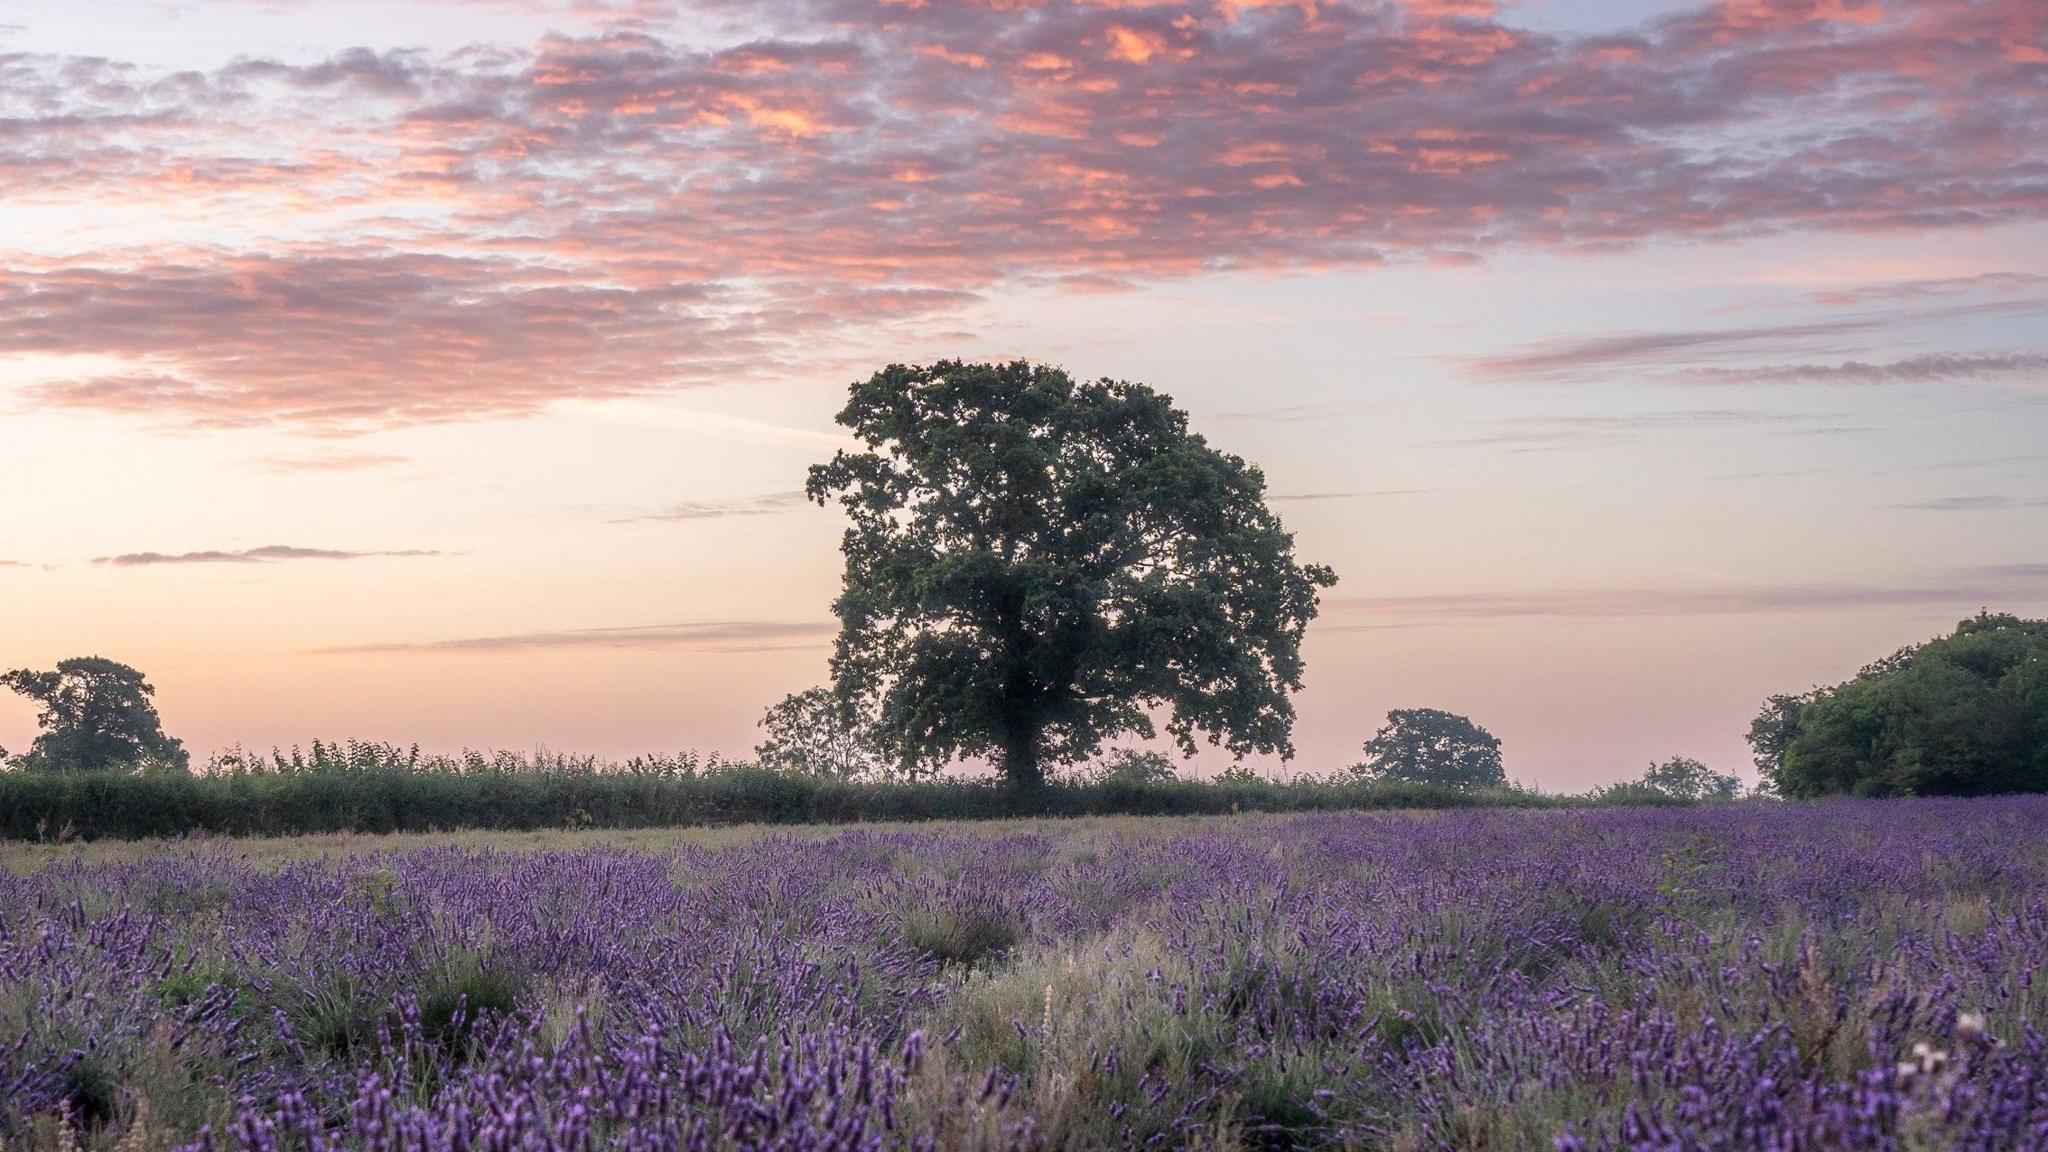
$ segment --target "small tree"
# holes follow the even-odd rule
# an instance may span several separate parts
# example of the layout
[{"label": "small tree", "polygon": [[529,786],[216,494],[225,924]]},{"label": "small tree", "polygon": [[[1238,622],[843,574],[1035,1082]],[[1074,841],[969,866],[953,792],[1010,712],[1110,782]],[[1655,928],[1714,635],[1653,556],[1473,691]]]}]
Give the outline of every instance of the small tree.
[{"label": "small tree", "polygon": [[1367,759],[1353,770],[1378,780],[1437,785],[1462,789],[1497,788],[1506,784],[1499,739],[1465,717],[1432,708],[1389,711],[1386,724],[1364,747]]},{"label": "small tree", "polygon": [[833,672],[842,699],[875,702],[877,736],[900,762],[934,764],[956,755],[987,756],[1020,788],[1041,783],[1047,766],[1081,762],[1118,734],[1156,735],[1150,708],[1170,710],[1166,727],[1182,750],[1194,754],[1198,733],[1240,755],[1255,751],[1291,755],[1292,693],[1301,685],[1300,643],[1331,570],[1295,562],[1292,538],[1265,504],[1263,475],[1241,459],[1210,448],[1167,397],[1143,385],[1107,380],[1079,384],[1059,369],[1025,363],[971,364],[949,361],[926,367],[893,366],[854,386],[839,420],[866,445],[811,470],[807,493],[821,504],[835,497],[850,516]]},{"label": "small tree", "polygon": [[166,735],[151,699],[155,691],[139,670],[98,656],[62,660],[54,671],[44,672],[22,669],[0,673],[0,684],[38,703],[43,708],[38,718],[41,733],[21,762],[27,769],[48,772],[163,770],[186,771],[189,759],[180,742]]},{"label": "small tree", "polygon": [[1728,801],[1738,797],[1741,789],[1740,780],[1736,776],[1712,772],[1702,761],[1678,755],[1660,764],[1653,764],[1646,769],[1641,781],[1642,787],[1671,798],[1692,801]]},{"label": "small tree", "polygon": [[891,760],[873,737],[872,726],[855,707],[823,687],[790,695],[768,709],[758,724],[767,734],[754,753],[760,766],[779,772],[844,780],[902,778],[911,775]]},{"label": "small tree", "polygon": [[1175,783],[1179,778],[1171,758],[1156,750],[1118,748],[1111,751],[1095,764],[1086,779],[1094,783],[1149,784]]}]

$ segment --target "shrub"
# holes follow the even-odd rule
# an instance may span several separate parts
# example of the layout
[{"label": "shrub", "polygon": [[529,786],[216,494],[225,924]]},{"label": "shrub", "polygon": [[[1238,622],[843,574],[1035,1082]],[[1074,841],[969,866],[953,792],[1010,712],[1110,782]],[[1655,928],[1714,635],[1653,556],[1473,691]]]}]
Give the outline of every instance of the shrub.
[{"label": "shrub", "polygon": [[958,906],[910,910],[903,919],[903,940],[908,947],[941,963],[971,968],[999,957],[1016,944],[1020,936],[1016,921],[992,904],[962,902]]},{"label": "shrub", "polygon": [[1351,778],[1270,781],[1243,772],[1212,782],[1159,778],[1153,770],[1058,782],[1024,795],[995,781],[957,778],[886,782],[846,781],[777,773],[746,763],[685,755],[611,763],[560,754],[473,753],[443,758],[389,745],[354,742],[258,755],[239,749],[217,757],[197,775],[0,773],[0,839],[27,840],[414,832],[471,829],[519,830],[979,819],[1037,816],[1226,814],[1230,812],[1553,805],[1565,802],[1509,788],[1476,789]]},{"label": "shrub", "polygon": [[1144,785],[1174,783],[1179,778],[1170,758],[1158,751],[1118,748],[1110,752],[1077,777],[1080,781],[1099,784],[1112,783]]}]

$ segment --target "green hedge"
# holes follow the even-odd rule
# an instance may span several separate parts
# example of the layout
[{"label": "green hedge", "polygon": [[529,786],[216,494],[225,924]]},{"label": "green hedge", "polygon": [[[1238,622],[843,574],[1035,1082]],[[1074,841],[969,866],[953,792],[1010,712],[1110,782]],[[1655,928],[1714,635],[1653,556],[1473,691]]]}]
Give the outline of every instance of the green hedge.
[{"label": "green hedge", "polygon": [[686,776],[616,772],[441,772],[408,770],[263,772],[194,776],[0,773],[0,838],[21,840],[143,838],[185,835],[271,836],[340,832],[378,833],[464,829],[527,830],[584,827],[619,828],[764,823],[836,823],[1119,814],[1182,815],[1341,809],[1549,805],[1559,801],[1521,791],[1470,793],[1436,787],[1369,783],[1298,782],[1054,783],[1026,796],[993,782],[850,783],[790,776],[743,768]]}]

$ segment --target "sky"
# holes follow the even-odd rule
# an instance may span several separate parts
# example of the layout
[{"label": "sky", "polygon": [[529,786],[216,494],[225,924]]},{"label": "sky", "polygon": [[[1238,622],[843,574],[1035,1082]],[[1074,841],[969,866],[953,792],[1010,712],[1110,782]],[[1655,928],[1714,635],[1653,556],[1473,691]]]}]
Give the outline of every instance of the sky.
[{"label": "sky", "polygon": [[[1510,776],[1553,791],[1610,783],[1676,753],[1748,774],[1744,730],[1766,695],[1835,681],[1980,609],[2048,613],[2048,7],[2037,0],[1387,0],[1079,0],[6,0],[0,34],[0,667],[99,653],[146,671],[168,728],[197,753],[354,737],[454,748],[749,752],[766,705],[827,678],[841,518],[799,499],[806,468],[846,445],[832,423],[850,383],[891,362],[1025,358],[1163,388],[1212,444],[1259,464],[1301,556],[1338,572],[1304,647],[1308,666],[1289,772],[1347,765],[1392,707],[1461,711],[1500,736]],[[0,747],[33,740],[33,709],[0,699]]]}]

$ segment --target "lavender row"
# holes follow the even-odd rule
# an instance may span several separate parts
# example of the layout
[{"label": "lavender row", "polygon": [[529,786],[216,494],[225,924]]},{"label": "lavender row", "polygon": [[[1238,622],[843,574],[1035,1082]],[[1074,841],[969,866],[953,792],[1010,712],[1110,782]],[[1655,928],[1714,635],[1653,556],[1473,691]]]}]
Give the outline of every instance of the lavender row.
[{"label": "lavender row", "polygon": [[494,852],[447,848],[256,867],[217,847],[110,865],[71,861],[0,881],[0,1139],[24,1148],[407,1149],[1387,1148],[1616,1150],[2048,1148],[2048,997],[2036,987],[2048,940],[2048,800],[1729,805],[1701,809],[1316,815],[1116,830],[1079,824],[1031,835],[848,832],[822,841],[770,836],[725,849]]}]

